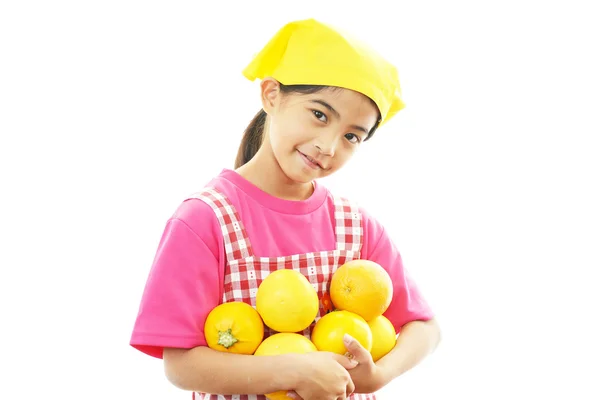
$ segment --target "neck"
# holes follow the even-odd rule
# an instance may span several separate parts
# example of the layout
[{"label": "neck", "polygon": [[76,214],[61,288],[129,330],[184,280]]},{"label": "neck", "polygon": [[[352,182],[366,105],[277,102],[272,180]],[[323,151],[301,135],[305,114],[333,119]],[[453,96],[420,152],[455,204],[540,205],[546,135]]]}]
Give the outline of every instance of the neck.
[{"label": "neck", "polygon": [[314,187],[312,182],[304,183],[293,181],[286,176],[272,153],[266,151],[265,146],[261,146],[256,155],[247,163],[236,170],[240,175],[265,192],[275,197],[287,200],[294,200],[299,201],[308,199],[314,191]]}]

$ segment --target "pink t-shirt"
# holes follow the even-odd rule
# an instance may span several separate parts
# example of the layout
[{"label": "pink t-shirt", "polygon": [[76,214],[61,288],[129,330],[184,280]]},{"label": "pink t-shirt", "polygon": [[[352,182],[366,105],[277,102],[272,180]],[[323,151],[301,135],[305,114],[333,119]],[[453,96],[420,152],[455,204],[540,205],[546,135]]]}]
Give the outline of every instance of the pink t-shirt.
[{"label": "pink t-shirt", "polygon": [[[131,346],[149,355],[162,359],[163,347],[188,348],[206,345],[203,330],[206,317],[213,308],[221,303],[225,263],[223,238],[217,218],[210,206],[201,200],[192,198],[182,202],[166,225],[144,290],[130,342]],[[208,184],[226,195],[237,210],[247,232],[256,257],[286,256],[335,249],[336,241],[333,197],[325,187],[315,181],[315,192],[305,201],[293,201],[280,199],[266,193],[232,170],[225,169]],[[404,268],[400,254],[381,224],[360,207],[363,220],[363,243],[361,258],[376,262],[386,269],[393,281],[394,295],[391,304],[384,315],[390,320],[398,333],[403,324],[416,320],[430,320],[433,316],[432,311]]]}]

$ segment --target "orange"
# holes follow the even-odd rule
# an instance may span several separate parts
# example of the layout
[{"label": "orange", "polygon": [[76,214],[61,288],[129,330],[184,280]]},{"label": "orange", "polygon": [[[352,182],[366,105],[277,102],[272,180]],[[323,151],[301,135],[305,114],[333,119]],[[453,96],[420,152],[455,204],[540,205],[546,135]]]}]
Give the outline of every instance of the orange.
[{"label": "orange", "polygon": [[368,322],[368,324],[371,330],[373,339],[373,345],[370,352],[374,361],[377,361],[391,351],[396,346],[396,332],[392,323],[385,316],[381,315]]},{"label": "orange", "polygon": [[392,280],[386,270],[377,263],[367,260],[354,260],[346,263],[338,268],[333,275],[330,287],[330,294],[332,302],[337,309],[351,311],[361,316],[367,321],[369,321],[385,312],[391,303],[393,292]]},{"label": "orange", "polygon": [[226,352],[249,355],[253,354],[262,341],[264,336],[264,324],[259,314],[253,307],[248,304],[243,302],[235,301],[220,304],[211,310],[206,319],[204,329],[205,338],[209,347],[216,350]]},{"label": "orange", "polygon": [[256,296],[256,308],[266,325],[277,332],[299,332],[309,327],[316,317],[319,309],[319,302],[317,292],[311,285],[306,277],[298,271],[289,269],[282,269],[271,273],[260,283]]},{"label": "orange", "polygon": [[[295,353],[301,354],[311,352],[317,351],[317,349],[311,341],[303,335],[295,333],[277,333],[265,339],[256,350],[255,355],[260,356],[265,356]],[[287,396],[287,391],[283,390],[265,395],[268,400],[290,400]]]},{"label": "orange", "polygon": [[353,337],[369,352],[372,347],[372,333],[367,322],[363,318],[356,314],[345,310],[337,310],[329,313],[320,318],[315,325],[311,336],[311,340],[319,351],[328,351],[342,355],[346,354],[347,350],[343,342],[344,335],[348,334]]}]

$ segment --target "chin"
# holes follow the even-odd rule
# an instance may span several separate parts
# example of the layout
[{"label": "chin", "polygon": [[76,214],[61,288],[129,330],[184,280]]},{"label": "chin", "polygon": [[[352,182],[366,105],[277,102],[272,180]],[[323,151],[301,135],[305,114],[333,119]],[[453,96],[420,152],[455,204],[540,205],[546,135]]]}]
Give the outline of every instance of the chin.
[{"label": "chin", "polygon": [[312,182],[315,179],[319,177],[315,174],[307,173],[300,169],[287,167],[282,169],[285,175],[291,180],[296,183],[304,184]]},{"label": "chin", "polygon": [[301,172],[291,173],[287,173],[286,171],[286,175],[288,178],[296,183],[299,183],[304,184],[312,182],[313,180],[317,178],[318,177],[307,175],[309,174],[304,174]]}]

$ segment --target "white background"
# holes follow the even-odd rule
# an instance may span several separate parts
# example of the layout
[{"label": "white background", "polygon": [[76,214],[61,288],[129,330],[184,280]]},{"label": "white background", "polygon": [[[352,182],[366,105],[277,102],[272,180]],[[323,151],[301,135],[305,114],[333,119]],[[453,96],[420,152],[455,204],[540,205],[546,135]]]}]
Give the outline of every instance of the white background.
[{"label": "white background", "polygon": [[360,202],[387,225],[402,252],[405,263],[438,315],[444,340],[432,357],[381,391],[381,399],[431,399],[451,396],[462,399],[600,398],[598,280],[600,233],[599,192],[600,24],[592,1],[416,1],[347,3],[339,1],[254,2],[60,1],[15,1],[0,4],[0,227],[2,379],[0,398],[188,399],[189,395],[171,386],[164,377],[161,362],[133,350],[128,343],[144,284],[164,225],[181,200],[224,168],[231,168],[243,129],[259,107],[258,86],[242,78],[241,69],[278,29],[290,20],[312,17],[346,28],[373,45],[398,66],[407,107],[376,134],[344,171],[322,183]]}]

